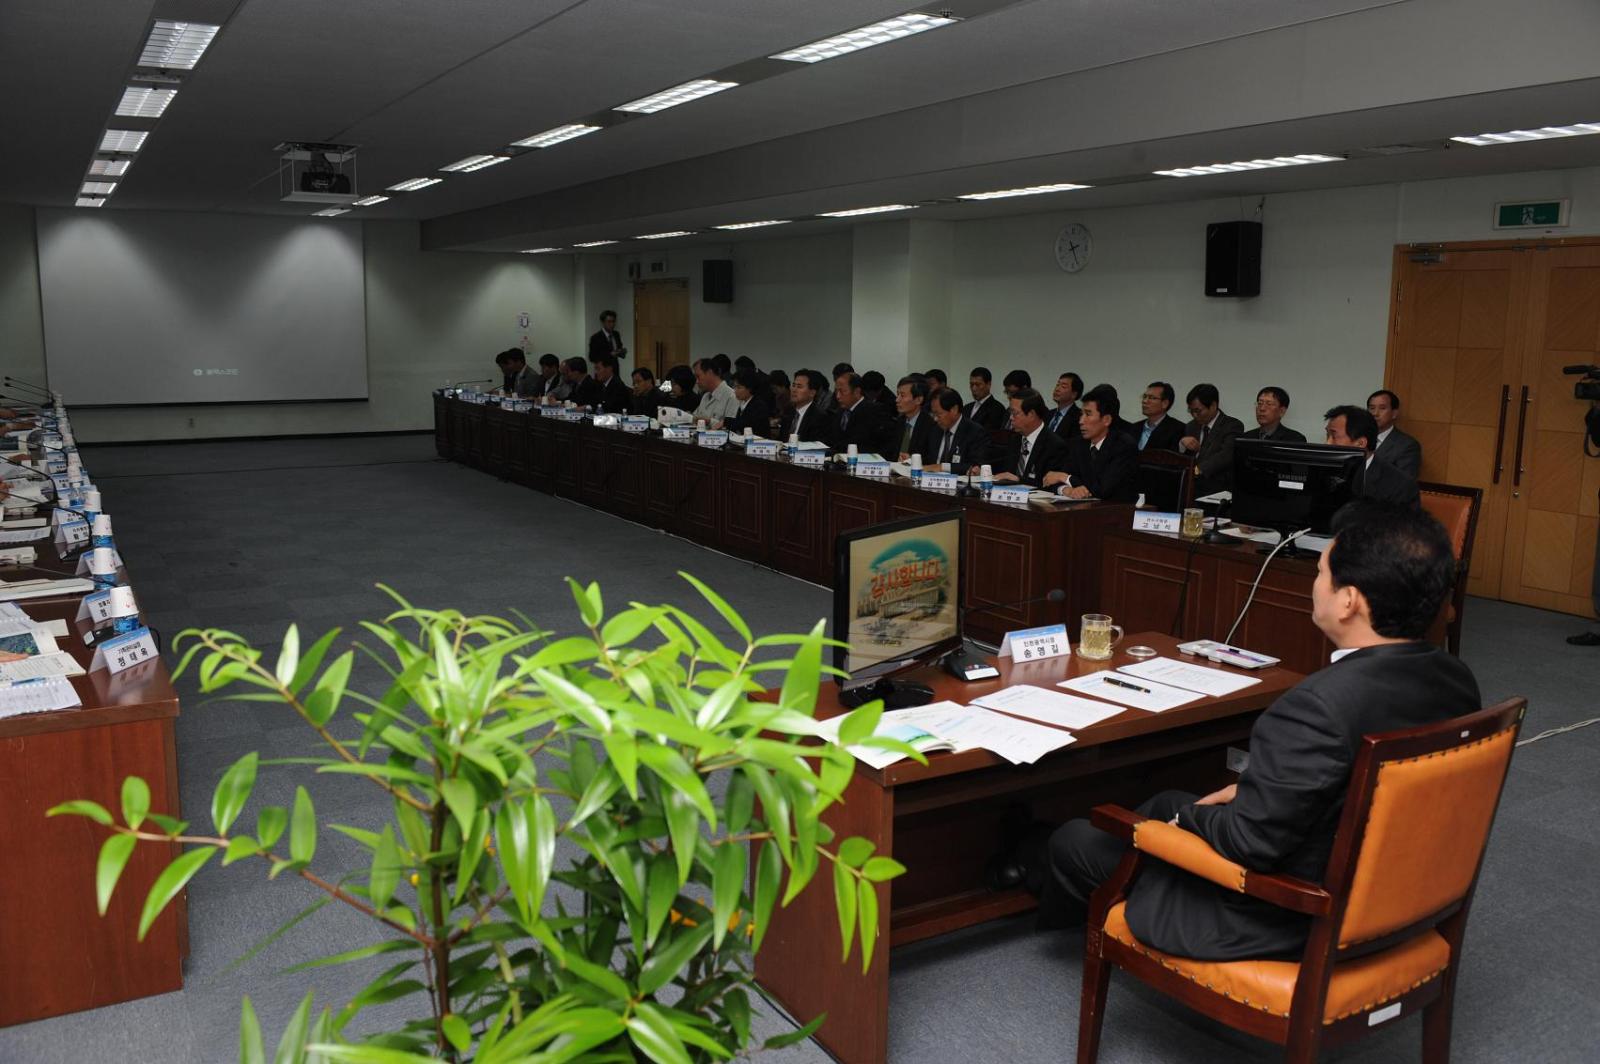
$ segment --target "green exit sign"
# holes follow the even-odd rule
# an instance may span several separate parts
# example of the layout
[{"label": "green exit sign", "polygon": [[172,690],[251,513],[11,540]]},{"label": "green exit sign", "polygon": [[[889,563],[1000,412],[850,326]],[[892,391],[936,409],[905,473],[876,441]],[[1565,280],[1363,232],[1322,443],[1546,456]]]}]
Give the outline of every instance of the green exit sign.
[{"label": "green exit sign", "polygon": [[1568,226],[1569,199],[1551,201],[1500,203],[1495,205],[1494,229],[1539,228],[1559,228]]}]

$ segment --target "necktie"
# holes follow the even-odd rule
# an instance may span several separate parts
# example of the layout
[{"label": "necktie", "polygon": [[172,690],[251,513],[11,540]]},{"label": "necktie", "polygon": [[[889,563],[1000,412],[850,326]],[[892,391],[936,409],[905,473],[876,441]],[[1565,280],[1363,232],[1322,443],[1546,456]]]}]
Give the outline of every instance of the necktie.
[{"label": "necktie", "polygon": [[1053,433],[1057,431],[1065,415],[1065,410],[1058,409],[1050,425],[1050,429]]},{"label": "necktie", "polygon": [[1207,439],[1210,425],[1202,426],[1200,437],[1199,436],[1201,448],[1203,448]]},{"label": "necktie", "polygon": [[1018,466],[1015,474],[1020,478],[1025,477],[1028,464],[1029,452],[1029,442],[1027,438],[1023,438],[1020,450]]},{"label": "necktie", "polygon": [[841,411],[840,420],[840,427],[841,431],[847,431],[851,412],[849,408]]},{"label": "necktie", "polygon": [[946,431],[943,438],[937,463],[942,464],[948,460],[952,452],[953,440],[953,431]]},{"label": "necktie", "polygon": [[899,453],[908,453],[910,449],[912,432],[912,423],[908,420],[904,422],[899,449]]}]

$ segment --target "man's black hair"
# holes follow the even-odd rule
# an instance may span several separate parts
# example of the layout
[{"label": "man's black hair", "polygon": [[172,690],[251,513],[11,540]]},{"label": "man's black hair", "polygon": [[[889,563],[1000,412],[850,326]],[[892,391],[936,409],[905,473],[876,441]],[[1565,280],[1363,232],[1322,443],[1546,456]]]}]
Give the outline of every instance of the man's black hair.
[{"label": "man's black hair", "polygon": [[1033,414],[1042,420],[1047,416],[1048,411],[1043,397],[1036,391],[1030,388],[1023,388],[1011,397],[1018,402],[1020,410]]},{"label": "man's black hair", "polygon": [[851,363],[842,361],[834,365],[832,369],[832,377],[836,379],[841,376],[850,373],[854,373],[855,369]]},{"label": "man's black hair", "polygon": [[1017,369],[1007,373],[1003,380],[1003,388],[1032,389],[1031,376],[1028,371]]},{"label": "man's black hair", "polygon": [[1378,442],[1378,429],[1376,419],[1364,408],[1349,404],[1334,407],[1324,414],[1325,421],[1340,417],[1345,419],[1345,435],[1349,440],[1365,439],[1368,452],[1375,450]]},{"label": "man's black hair", "polygon": [[1158,390],[1163,400],[1168,406],[1169,409],[1175,401],[1175,389],[1169,382],[1157,381],[1151,383],[1148,388]]},{"label": "man's black hair", "polygon": [[1084,393],[1084,384],[1081,376],[1074,372],[1069,371],[1060,374],[1058,379],[1067,379],[1071,384],[1075,398],[1081,399],[1086,397]]},{"label": "man's black hair", "polygon": [[583,374],[588,374],[588,364],[584,357],[580,356],[573,356],[566,359],[563,364],[566,369]]},{"label": "man's black hair", "polygon": [[925,402],[930,390],[928,378],[921,374],[913,374],[902,377],[897,383],[897,391],[899,386],[910,386],[912,397]]},{"label": "man's black hair", "polygon": [[1387,638],[1421,639],[1427,633],[1452,589],[1456,566],[1451,540],[1442,526],[1425,511],[1409,507],[1388,506],[1360,499],[1341,510],[1337,532],[1327,558],[1334,587],[1356,587],[1368,602],[1374,631]]},{"label": "man's black hair", "polygon": [[886,381],[882,373],[876,370],[868,370],[862,377],[863,390],[875,392],[886,387]]},{"label": "man's black hair", "polygon": [[639,366],[632,371],[633,377],[642,379],[647,382],[655,382],[655,377],[653,372],[649,367]]},{"label": "man's black hair", "polygon": [[981,366],[977,366],[972,369],[969,374],[969,378],[976,377],[981,379],[988,383],[992,383],[992,373],[987,367]]},{"label": "man's black hair", "polygon": [[932,368],[924,372],[923,376],[931,383],[936,383],[939,388],[949,387],[948,376],[942,369]]},{"label": "man's black hair", "polygon": [[558,367],[560,364],[560,360],[554,353],[545,353],[539,357],[539,365],[542,367]]},{"label": "man's black hair", "polygon": [[1290,405],[1290,397],[1286,390],[1277,386],[1268,386],[1259,390],[1257,398],[1259,399],[1261,395],[1270,395],[1276,400],[1278,404],[1287,409]]},{"label": "man's black hair", "polygon": [[934,392],[931,398],[932,403],[947,411],[961,408],[963,404],[961,395],[952,388],[944,387]]},{"label": "man's black hair", "polygon": [[736,371],[734,375],[734,383],[744,388],[754,394],[758,394],[762,385],[762,375],[754,367],[745,367]]},{"label": "man's black hair", "polygon": [[1108,415],[1114,419],[1119,417],[1121,408],[1120,399],[1114,388],[1105,384],[1101,384],[1094,387],[1082,396],[1081,403],[1095,402],[1098,411],[1103,417]]},{"label": "man's black hair", "polygon": [[1206,383],[1200,383],[1191,388],[1186,397],[1186,404],[1198,401],[1202,406],[1211,407],[1219,404],[1220,396],[1218,389],[1214,384]]},{"label": "man's black hair", "polygon": [[1401,403],[1398,396],[1393,391],[1386,389],[1380,389],[1369,396],[1367,402],[1369,403],[1375,398],[1379,396],[1384,396],[1388,398],[1390,406],[1393,411],[1399,411],[1401,408]]},{"label": "man's black hair", "polygon": [[821,371],[808,369],[801,369],[794,375],[798,378],[802,377],[806,379],[810,388],[816,392],[820,393],[827,389],[827,381]]}]

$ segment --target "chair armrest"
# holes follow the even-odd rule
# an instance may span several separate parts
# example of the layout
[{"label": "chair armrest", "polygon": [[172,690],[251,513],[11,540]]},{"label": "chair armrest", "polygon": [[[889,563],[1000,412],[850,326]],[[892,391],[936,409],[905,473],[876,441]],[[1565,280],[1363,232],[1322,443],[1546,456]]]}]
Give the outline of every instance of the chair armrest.
[{"label": "chair armrest", "polygon": [[1148,818],[1118,805],[1105,804],[1094,807],[1090,813],[1090,821],[1094,827],[1130,842],[1133,840],[1136,827]]}]

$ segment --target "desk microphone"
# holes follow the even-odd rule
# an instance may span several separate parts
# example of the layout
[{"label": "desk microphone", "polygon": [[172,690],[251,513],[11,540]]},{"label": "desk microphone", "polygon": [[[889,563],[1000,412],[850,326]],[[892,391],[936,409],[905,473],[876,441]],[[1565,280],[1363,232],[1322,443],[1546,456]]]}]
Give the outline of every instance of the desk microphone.
[{"label": "desk microphone", "polygon": [[[945,657],[941,663],[946,672],[967,682],[993,678],[998,675],[998,670],[982,658],[968,651],[964,637],[963,646]],[[1067,599],[1063,589],[1055,588],[1043,595],[1011,602],[964,608],[962,612],[963,620],[975,614],[1041,602],[1062,603]]]}]

